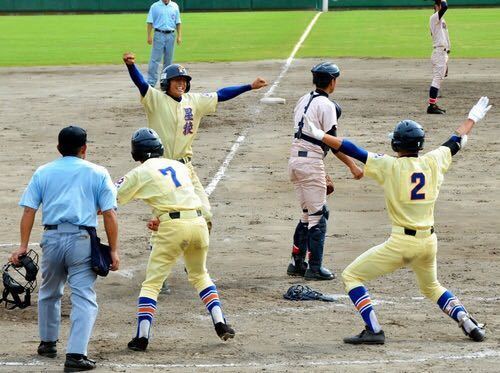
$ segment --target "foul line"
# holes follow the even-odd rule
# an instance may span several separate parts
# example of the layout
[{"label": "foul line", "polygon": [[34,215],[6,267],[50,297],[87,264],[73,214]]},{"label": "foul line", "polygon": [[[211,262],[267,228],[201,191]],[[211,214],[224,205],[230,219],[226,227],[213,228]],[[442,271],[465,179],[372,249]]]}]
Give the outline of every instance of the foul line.
[{"label": "foul line", "polygon": [[[205,190],[208,196],[212,194],[221,179],[223,178],[228,166],[234,157],[240,145],[244,142],[249,130],[251,126],[247,126],[233,144],[229,153]],[[322,13],[323,12],[318,12],[309,24],[294,48],[291,54],[286,61],[279,75],[273,84],[263,96],[267,98],[272,95],[272,94],[280,82],[287,72],[297,52],[309,34],[317,20]],[[259,106],[256,111],[257,116],[260,112],[262,107]]]},{"label": "foul line", "polygon": [[[185,368],[258,368],[263,369],[267,368],[288,367],[306,367],[342,365],[347,366],[385,364],[399,364],[424,363],[434,361],[450,361],[471,360],[500,357],[500,351],[488,349],[487,350],[461,355],[439,355],[435,354],[417,358],[411,358],[367,360],[341,360],[297,361],[284,361],[272,363],[251,362],[243,363],[186,364],[171,364],[151,363],[147,364],[133,363],[106,363],[98,364],[98,367],[121,368],[145,368],[162,369]],[[11,367],[26,366],[32,367],[37,366],[53,366],[53,364],[48,364],[38,360],[34,360],[29,362],[0,361],[0,366],[7,366]]]}]

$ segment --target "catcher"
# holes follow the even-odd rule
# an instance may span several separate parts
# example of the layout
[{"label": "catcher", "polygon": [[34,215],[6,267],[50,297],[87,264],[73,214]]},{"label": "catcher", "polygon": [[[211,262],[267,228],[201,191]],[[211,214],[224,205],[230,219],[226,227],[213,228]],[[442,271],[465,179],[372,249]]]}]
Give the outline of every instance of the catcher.
[{"label": "catcher", "polygon": [[[329,213],[326,203],[326,193],[330,194],[334,191],[333,183],[330,177],[326,175],[323,160],[330,148],[322,143],[302,133],[303,122],[306,116],[326,132],[330,134],[336,135],[338,120],[341,114],[341,108],[337,103],[329,99],[329,95],[333,93],[340,73],[339,67],[330,62],[324,62],[313,67],[312,71],[315,90],[301,97],[294,110],[294,125],[295,138],[292,143],[288,169],[290,178],[294,186],[299,203],[302,210],[302,215],[296,227],[293,238],[292,257],[286,273],[291,276],[303,276],[308,280],[331,280],[335,278],[333,273],[322,266],[324,244]],[[363,170],[357,166],[351,158],[332,148],[334,155],[345,164],[350,170],[355,179],[360,179],[363,175]],[[306,262],[306,254],[309,249],[309,263]]]}]

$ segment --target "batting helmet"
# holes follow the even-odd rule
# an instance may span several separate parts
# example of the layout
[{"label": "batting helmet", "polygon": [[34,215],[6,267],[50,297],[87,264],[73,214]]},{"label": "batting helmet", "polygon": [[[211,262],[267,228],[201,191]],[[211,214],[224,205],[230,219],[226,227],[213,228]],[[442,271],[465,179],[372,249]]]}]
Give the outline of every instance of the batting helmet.
[{"label": "batting helmet", "polygon": [[328,85],[333,78],[334,80],[340,76],[340,70],[337,65],[336,65],[331,62],[323,62],[316,65],[311,69],[313,76],[313,84],[319,87],[324,87]]},{"label": "batting helmet", "polygon": [[162,144],[161,140],[158,135],[155,131],[149,128],[141,128],[134,132],[131,141],[131,153],[134,160],[143,162],[150,158],[156,158],[161,157],[164,153],[164,148]]},{"label": "batting helmet", "polygon": [[185,93],[189,92],[190,88],[190,82],[192,78],[188,74],[187,69],[182,66],[178,64],[171,64],[164,69],[160,77],[160,86],[162,91],[167,92],[169,85],[169,81],[174,78],[179,77],[184,77],[186,81],[186,88]]},{"label": "batting helmet", "polygon": [[[4,301],[6,308],[8,304],[12,304],[11,309],[18,307],[22,309],[31,305],[31,294],[36,287],[36,279],[39,268],[38,265],[38,255],[35,251],[31,250],[20,258],[20,264],[17,266],[11,263],[6,264],[3,268],[2,279],[4,288],[0,302]],[[24,300],[21,300],[20,295],[24,293]],[[12,300],[8,298],[11,296]]]},{"label": "batting helmet", "polygon": [[418,123],[412,120],[405,120],[401,121],[397,124],[393,133],[391,137],[391,143],[392,149],[396,152],[404,151],[417,152],[423,149],[425,137],[425,133],[423,127]]}]

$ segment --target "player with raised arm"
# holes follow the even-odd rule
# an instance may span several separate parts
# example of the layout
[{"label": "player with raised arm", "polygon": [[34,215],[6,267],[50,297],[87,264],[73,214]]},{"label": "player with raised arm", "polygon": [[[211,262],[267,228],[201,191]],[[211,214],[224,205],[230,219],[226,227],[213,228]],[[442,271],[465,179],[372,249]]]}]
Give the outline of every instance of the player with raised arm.
[{"label": "player with raised arm", "polygon": [[457,297],[438,282],[436,261],[437,245],[437,238],[434,232],[434,208],[444,176],[451,164],[452,158],[467,142],[467,137],[474,125],[484,117],[491,106],[487,97],[482,97],[469,113],[468,118],[442,146],[423,155],[418,155],[424,144],[424,130],[419,124],[411,120],[404,120],[398,123],[393,133],[391,145],[398,157],[370,153],[347,139],[343,139],[326,134],[309,121],[304,124],[303,131],[310,136],[366,164],[365,175],[376,180],[384,189],[387,210],[393,226],[391,235],[387,241],[368,250],[352,262],[342,273],[342,278],[349,296],[365,322],[366,328],[358,335],[343,339],[346,344],[384,344],[385,335],[379,324],[367,290],[363,283],[408,265],[415,273],[420,290],[426,297],[437,303],[442,310],[457,322],[467,336],[479,342],[485,339],[485,329],[468,312]]}]

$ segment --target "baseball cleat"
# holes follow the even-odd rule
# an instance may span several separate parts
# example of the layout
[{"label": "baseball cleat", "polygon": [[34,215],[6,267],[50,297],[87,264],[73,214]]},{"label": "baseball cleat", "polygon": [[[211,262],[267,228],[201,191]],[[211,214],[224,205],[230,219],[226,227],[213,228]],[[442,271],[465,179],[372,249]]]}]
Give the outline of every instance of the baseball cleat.
[{"label": "baseball cleat", "polygon": [[135,337],[127,344],[128,349],[135,351],[146,351],[148,344],[148,338],[142,337],[139,338]]},{"label": "baseball cleat", "polygon": [[96,362],[87,358],[86,356],[78,357],[80,358],[69,356],[67,354],[66,359],[64,366],[64,372],[76,372],[83,371],[92,370],[96,368]]},{"label": "baseball cleat", "polygon": [[429,105],[427,109],[427,114],[445,114],[446,112],[446,110],[439,107],[435,104],[429,104]]},{"label": "baseball cleat", "polygon": [[349,344],[385,344],[385,335],[383,330],[381,330],[377,333],[373,332],[374,331],[369,330],[366,325],[364,330],[359,334],[355,336],[351,337],[347,337],[343,339],[343,342]]},{"label": "baseball cleat", "polygon": [[235,331],[227,324],[220,322],[219,322],[214,325],[217,335],[224,341],[234,338],[235,334]]},{"label": "baseball cleat", "polygon": [[38,355],[51,358],[55,358],[57,355],[57,350],[56,345],[57,341],[53,342],[47,342],[41,341],[39,346],[38,347],[37,351]]},{"label": "baseball cleat", "polygon": [[304,259],[296,257],[292,257],[292,261],[288,266],[287,271],[287,275],[292,276],[297,276],[302,277],[304,276],[308,266],[306,262],[304,262]]},{"label": "baseball cleat", "polygon": [[304,275],[305,280],[318,281],[331,280],[335,279],[336,275],[324,267],[314,268],[309,267],[306,271]]},{"label": "baseball cleat", "polygon": [[[485,338],[485,331],[484,324],[479,324],[475,319],[470,316],[466,316],[466,317],[459,321],[459,325],[463,331],[465,335],[469,337],[471,339],[477,342],[482,342]],[[469,332],[467,332],[464,326],[464,323],[469,320],[473,322],[471,323],[475,324],[475,327]]]},{"label": "baseball cleat", "polygon": [[165,280],[160,291],[160,294],[167,295],[171,294],[171,289],[167,281],[168,280]]}]

